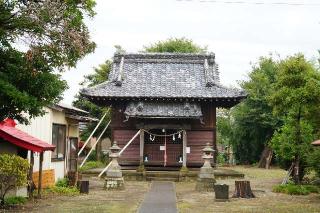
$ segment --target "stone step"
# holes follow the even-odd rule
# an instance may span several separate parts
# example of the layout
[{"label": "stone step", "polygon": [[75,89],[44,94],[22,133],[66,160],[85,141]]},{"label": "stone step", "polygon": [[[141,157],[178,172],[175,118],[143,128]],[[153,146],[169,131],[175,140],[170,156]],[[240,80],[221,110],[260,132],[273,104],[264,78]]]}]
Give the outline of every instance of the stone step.
[{"label": "stone step", "polygon": [[172,178],[179,178],[179,172],[168,172],[170,171],[164,172],[166,171],[160,172],[153,172],[147,171],[146,174],[147,177],[157,177]]},{"label": "stone step", "polygon": [[169,177],[148,177],[147,175],[146,180],[149,181],[167,181],[178,182],[179,180],[178,176],[177,178]]}]

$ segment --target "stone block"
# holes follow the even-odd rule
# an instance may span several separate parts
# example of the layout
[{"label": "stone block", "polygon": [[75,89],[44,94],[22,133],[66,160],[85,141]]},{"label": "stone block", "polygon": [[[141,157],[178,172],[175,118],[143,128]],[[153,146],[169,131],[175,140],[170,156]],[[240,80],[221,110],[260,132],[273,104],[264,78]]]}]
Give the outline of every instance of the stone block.
[{"label": "stone block", "polygon": [[124,188],[124,181],[123,177],[119,178],[115,178],[107,177],[105,180],[105,184],[104,188],[107,190],[123,190]]},{"label": "stone block", "polygon": [[214,191],[215,179],[209,178],[198,178],[197,181],[196,186],[196,190],[200,192],[212,192]]}]

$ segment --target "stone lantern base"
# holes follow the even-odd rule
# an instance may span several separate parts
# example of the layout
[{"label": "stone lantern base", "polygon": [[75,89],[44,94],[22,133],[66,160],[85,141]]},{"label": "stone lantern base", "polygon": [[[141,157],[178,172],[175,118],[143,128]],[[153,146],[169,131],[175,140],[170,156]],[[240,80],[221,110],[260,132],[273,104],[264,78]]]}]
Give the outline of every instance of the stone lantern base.
[{"label": "stone lantern base", "polygon": [[216,181],[214,177],[214,170],[211,166],[211,164],[210,162],[213,158],[212,154],[214,151],[211,147],[209,143],[207,143],[205,148],[201,150],[203,151],[202,159],[203,158],[204,159],[204,163],[200,170],[197,181],[196,188],[197,191],[205,191],[209,192],[214,191],[214,185]]},{"label": "stone lantern base", "polygon": [[124,181],[123,177],[106,177],[105,179],[105,183],[104,188],[107,190],[123,190],[124,188]]},{"label": "stone lantern base", "polygon": [[216,182],[214,178],[198,178],[197,181],[196,186],[196,190],[200,192],[212,192],[214,191],[214,187],[215,183]]}]

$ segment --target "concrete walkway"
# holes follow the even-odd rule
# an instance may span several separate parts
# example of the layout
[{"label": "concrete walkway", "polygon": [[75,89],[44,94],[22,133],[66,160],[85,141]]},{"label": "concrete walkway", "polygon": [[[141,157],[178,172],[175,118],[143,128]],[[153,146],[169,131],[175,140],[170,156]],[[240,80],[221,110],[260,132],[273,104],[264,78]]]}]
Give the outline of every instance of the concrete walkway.
[{"label": "concrete walkway", "polygon": [[153,181],[151,187],[150,191],[147,193],[138,211],[138,213],[177,213],[176,198],[176,194],[174,184],[173,182],[157,181]]}]

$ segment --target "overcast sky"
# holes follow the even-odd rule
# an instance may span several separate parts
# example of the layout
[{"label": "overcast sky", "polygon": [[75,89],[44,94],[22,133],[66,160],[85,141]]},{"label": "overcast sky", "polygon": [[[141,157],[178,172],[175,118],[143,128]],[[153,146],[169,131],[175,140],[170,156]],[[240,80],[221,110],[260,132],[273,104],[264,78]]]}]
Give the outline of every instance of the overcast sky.
[{"label": "overcast sky", "polygon": [[[78,63],[77,67],[64,73],[63,77],[68,83],[70,88],[64,94],[64,102],[70,104],[80,88],[79,83],[83,80],[83,76],[93,72],[93,68],[112,57],[115,50],[114,45],[120,45],[128,52],[135,52],[141,50],[143,46],[172,37],[185,37],[192,40],[199,45],[208,46],[208,51],[216,53],[216,60],[219,65],[221,83],[227,86],[236,86],[238,80],[244,80],[251,69],[251,63],[255,63],[260,56],[265,56],[271,53],[278,53],[282,57],[299,52],[303,53],[310,59],[318,57],[317,51],[320,47],[320,0],[243,0],[244,3],[222,3],[224,0],[210,1],[189,0],[187,1],[165,0],[97,0],[96,10],[97,14],[94,18],[87,21],[92,38],[96,42],[97,47],[94,53],[87,56]],[[301,3],[306,5],[273,4],[275,3]],[[234,1],[230,0],[227,2],[240,2]]]}]

